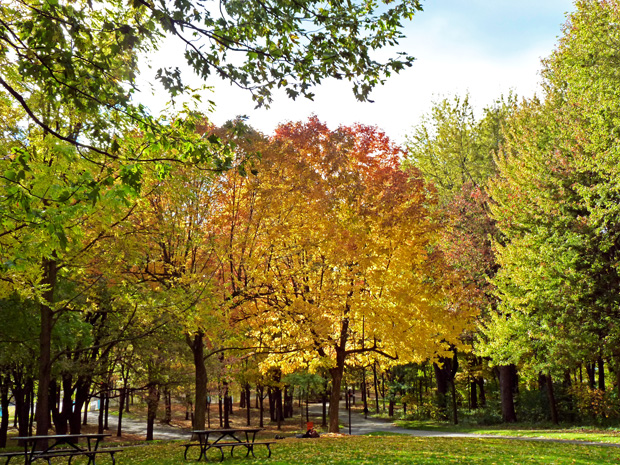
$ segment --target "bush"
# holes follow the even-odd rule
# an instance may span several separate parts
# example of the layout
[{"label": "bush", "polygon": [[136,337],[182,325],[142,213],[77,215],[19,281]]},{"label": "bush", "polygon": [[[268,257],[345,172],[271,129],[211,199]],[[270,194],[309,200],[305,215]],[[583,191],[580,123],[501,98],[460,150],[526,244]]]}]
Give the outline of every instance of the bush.
[{"label": "bush", "polygon": [[620,417],[620,403],[616,391],[603,391],[599,389],[594,389],[584,384],[575,384],[569,388],[569,392],[575,400],[576,407],[577,411],[582,418],[586,418],[598,421]]}]

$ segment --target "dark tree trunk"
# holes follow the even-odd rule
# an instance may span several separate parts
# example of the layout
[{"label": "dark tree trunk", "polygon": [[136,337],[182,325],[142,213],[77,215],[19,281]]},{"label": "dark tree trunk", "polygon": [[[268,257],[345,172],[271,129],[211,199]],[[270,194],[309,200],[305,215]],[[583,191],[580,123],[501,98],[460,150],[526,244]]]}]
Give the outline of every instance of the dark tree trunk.
[{"label": "dark tree trunk", "polygon": [[606,387],[605,386],[605,377],[604,362],[603,358],[599,356],[597,360],[598,376],[598,389],[602,391],[605,391]]},{"label": "dark tree trunk", "polygon": [[515,369],[514,365],[505,365],[498,367],[500,386],[501,406],[503,422],[512,423],[517,422],[517,418],[514,403],[514,386],[516,382],[514,375]]},{"label": "dark tree trunk", "polygon": [[276,402],[275,401],[275,397],[274,390],[270,387],[269,386],[268,391],[269,408],[270,420],[272,422],[276,421],[275,406]]},{"label": "dark tree trunk", "polygon": [[218,393],[218,407],[219,419],[219,423],[220,427],[223,427],[223,415],[224,417],[223,408],[223,402],[221,390],[221,386],[220,385],[220,390]]},{"label": "dark tree trunk", "polygon": [[251,425],[251,403],[250,399],[251,397],[251,393],[250,384],[246,382],[244,391],[245,395],[246,403],[246,425],[249,426]]},{"label": "dark tree trunk", "polygon": [[366,377],[366,372],[364,367],[362,370],[362,376],[361,393],[363,405],[363,409],[364,417],[367,418],[368,410],[367,388]]},{"label": "dark tree trunk", "polygon": [[595,372],[595,365],[591,363],[586,363],[586,371],[588,378],[589,386],[592,390],[596,387]]},{"label": "dark tree trunk", "polygon": [[104,404],[103,395],[104,394],[100,393],[99,398],[99,402],[98,423],[98,433],[103,435],[104,431]]},{"label": "dark tree trunk", "polygon": [[275,400],[276,404],[275,406],[275,410],[277,425],[277,429],[280,430],[284,419],[283,414],[283,406],[282,389],[279,387],[275,387]]},{"label": "dark tree trunk", "polygon": [[373,365],[373,379],[374,383],[375,401],[375,409],[377,414],[378,414],[380,409],[379,404],[379,397],[378,380],[376,366],[376,362],[374,362]]},{"label": "dark tree trunk", "polygon": [[264,427],[264,387],[261,385],[257,385],[256,391],[257,393],[257,398],[259,405],[258,404],[259,412],[259,427]]},{"label": "dark tree trunk", "polygon": [[43,274],[42,284],[48,286],[42,295],[43,299],[40,305],[39,361],[36,420],[37,426],[36,435],[47,435],[50,425],[49,411],[50,413],[49,395],[51,376],[51,339],[54,313],[52,308],[47,303],[54,302],[54,293],[57,281],[57,262],[53,259],[44,259],[42,264]]},{"label": "dark tree trunk", "polygon": [[322,421],[321,426],[324,428],[328,427],[327,426],[327,405],[329,393],[328,387],[328,383],[325,379],[324,386],[321,396],[322,406]]},{"label": "dark tree trunk", "polygon": [[344,318],[341,323],[341,327],[340,340],[338,345],[335,349],[336,353],[336,365],[329,369],[332,382],[332,389],[329,408],[329,426],[328,431],[331,433],[339,433],[339,402],[346,356],[346,345],[349,333],[348,329],[349,325],[349,318]]},{"label": "dark tree trunk", "polygon": [[[185,399],[186,412],[185,413],[185,419],[186,421],[192,419],[193,421],[193,404],[191,398],[189,394],[186,394]],[[205,403],[205,410],[206,408],[206,401]],[[192,420],[192,424],[193,426],[193,422]]]},{"label": "dark tree trunk", "polygon": [[207,372],[205,364],[204,349],[204,333],[200,331],[191,336],[186,334],[186,342],[189,346],[192,352],[195,371],[195,401],[194,420],[192,425],[194,429],[199,430],[204,429],[205,425],[207,389]]},{"label": "dark tree trunk", "polygon": [[482,376],[478,377],[477,382],[479,389],[479,394],[480,404],[482,407],[486,406],[486,396],[484,379]]},{"label": "dark tree trunk", "polygon": [[457,405],[456,392],[454,379],[453,377],[450,383],[451,385],[451,390],[453,417],[453,422],[456,426],[458,423],[458,412]]},{"label": "dark tree trunk", "polygon": [[60,407],[61,402],[60,397],[61,390],[58,386],[57,379],[51,379],[50,381],[49,404],[52,421],[58,434],[66,434],[67,432],[66,424],[62,426],[60,410]]},{"label": "dark tree trunk", "polygon": [[119,406],[117,426],[117,434],[116,432],[117,437],[121,437],[122,435],[122,427],[123,411],[124,409],[126,396],[125,395],[125,385],[122,385],[124,386],[120,388],[119,397]]},{"label": "dark tree trunk", "polygon": [[226,428],[230,428],[230,410],[229,399],[230,401],[229,394],[228,383],[224,381],[223,385],[224,393],[224,400],[223,398],[224,404],[224,422],[223,427]]},{"label": "dark tree trunk", "polygon": [[479,408],[478,407],[477,385],[477,384],[475,380],[471,380],[470,383],[470,409],[474,410]]},{"label": "dark tree trunk", "polygon": [[452,359],[443,357],[440,359],[441,365],[433,362],[433,366],[435,375],[437,391],[437,404],[443,419],[448,419],[448,391],[450,384],[450,375],[452,371]]},{"label": "dark tree trunk", "polygon": [[148,385],[147,408],[147,424],[146,441],[153,441],[153,433],[155,420],[156,418],[159,400],[160,395],[158,387],[156,383],[151,383]]},{"label": "dark tree trunk", "polygon": [[[110,383],[106,383],[105,387],[104,398],[105,409],[104,414],[104,430],[109,430],[109,417],[110,395]],[[159,393],[158,391],[158,395],[159,397]]]},{"label": "dark tree trunk", "polygon": [[8,375],[1,374],[0,377],[0,412],[1,416],[0,425],[0,448],[6,448],[7,440],[9,421],[9,392],[10,380]]},{"label": "dark tree trunk", "polygon": [[557,407],[554,392],[552,376],[549,373],[546,377],[546,389],[548,397],[550,407],[551,419],[552,423],[557,425],[559,423]]},{"label": "dark tree trunk", "polygon": [[19,436],[30,436],[30,403],[32,396],[33,386],[33,382],[31,378],[24,379],[21,373],[14,372],[13,377],[14,382],[13,389],[13,393],[15,404],[15,412],[17,417],[18,433]]},{"label": "dark tree trunk", "polygon": [[164,389],[164,398],[165,412],[163,421],[164,423],[169,425],[171,423],[172,417],[171,394],[170,390],[169,389],[167,385]]}]

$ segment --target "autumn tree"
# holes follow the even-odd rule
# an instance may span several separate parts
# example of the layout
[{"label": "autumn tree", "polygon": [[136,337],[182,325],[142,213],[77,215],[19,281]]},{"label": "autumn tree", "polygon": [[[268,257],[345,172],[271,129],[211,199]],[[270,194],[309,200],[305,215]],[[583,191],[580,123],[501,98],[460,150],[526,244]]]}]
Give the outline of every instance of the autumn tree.
[{"label": "autumn tree", "polygon": [[[342,127],[332,132],[315,118],[305,123],[290,123],[279,128],[273,141],[277,148],[256,167],[254,198],[264,214],[263,222],[268,225],[260,238],[260,244],[245,266],[257,270],[251,274],[261,279],[260,290],[251,301],[234,309],[233,318],[245,324],[263,351],[271,352],[265,364],[278,364],[285,372],[308,366],[312,371],[325,366],[331,375],[330,431],[338,431],[338,401],[346,359],[370,351],[392,360],[427,359],[446,353],[449,342],[457,343],[457,336],[468,323],[473,311],[455,295],[448,297],[459,285],[447,270],[441,256],[432,252],[431,246],[437,238],[437,226],[429,210],[423,183],[412,179],[399,168],[400,149],[377,129],[363,126]],[[448,306],[444,303],[451,297],[455,297]]]}]

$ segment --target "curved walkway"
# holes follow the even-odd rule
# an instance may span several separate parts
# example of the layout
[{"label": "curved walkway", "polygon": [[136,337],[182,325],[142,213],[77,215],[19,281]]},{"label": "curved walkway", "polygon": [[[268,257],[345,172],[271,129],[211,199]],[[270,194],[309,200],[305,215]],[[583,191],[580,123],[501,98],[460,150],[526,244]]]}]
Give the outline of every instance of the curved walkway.
[{"label": "curved walkway", "polygon": [[[573,444],[595,446],[612,447],[619,448],[620,444],[598,442],[577,440],[557,439],[538,437],[527,437],[496,435],[468,433],[454,432],[446,432],[408,429],[396,426],[388,420],[377,419],[373,418],[364,418],[364,414],[353,411],[351,414],[351,435],[364,435],[377,432],[395,433],[417,437],[471,438],[478,439],[487,439],[508,440],[529,441],[552,442]],[[346,410],[343,402],[340,409],[340,423],[347,425],[341,429],[341,433],[348,433],[348,411]],[[320,415],[322,407],[321,404],[310,404],[310,412]]]},{"label": "curved walkway", "polygon": [[[155,440],[163,440],[186,439],[190,438],[190,431],[184,429],[155,422],[153,435]],[[146,436],[146,421],[123,416],[122,421],[122,432],[124,433],[142,436]],[[108,419],[109,433],[116,434],[118,423],[118,416],[110,414]],[[88,422],[96,425],[98,417],[98,411],[91,411],[88,415]]]}]

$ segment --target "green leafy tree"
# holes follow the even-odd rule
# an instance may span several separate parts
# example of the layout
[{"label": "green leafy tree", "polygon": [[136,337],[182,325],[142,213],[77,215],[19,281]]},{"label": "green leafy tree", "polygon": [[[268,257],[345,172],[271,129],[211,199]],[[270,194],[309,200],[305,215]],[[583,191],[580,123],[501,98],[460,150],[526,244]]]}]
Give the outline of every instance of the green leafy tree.
[{"label": "green leafy tree", "polygon": [[[619,39],[617,28],[619,6],[617,2],[579,1],[575,12],[570,17],[556,51],[545,61],[544,76],[545,100],[524,102],[512,122],[506,153],[499,166],[499,176],[492,184],[490,192],[494,201],[493,214],[505,238],[505,244],[498,244],[496,250],[501,269],[495,281],[502,304],[501,312],[488,327],[489,344],[507,348],[496,352],[495,358],[512,357],[506,351],[514,347],[513,361],[531,359],[538,370],[553,376],[582,361],[599,360],[599,378],[605,374],[602,360],[611,356],[617,359],[618,288],[620,283],[617,267],[619,239],[616,220],[617,204],[617,145],[616,124],[620,101],[617,96],[618,76],[615,64],[618,56],[612,45]],[[548,381],[548,393],[552,401],[552,383]],[[558,419],[552,410],[554,422]]]},{"label": "green leafy tree", "polygon": [[429,114],[425,115],[407,138],[407,163],[419,169],[424,179],[434,184],[442,201],[447,202],[464,186],[482,187],[495,171],[493,157],[498,154],[503,137],[501,127],[507,116],[515,98],[511,95],[497,100],[493,105],[484,109],[483,118],[477,121],[468,94],[461,98],[457,96],[450,100],[446,98],[434,104]]}]

